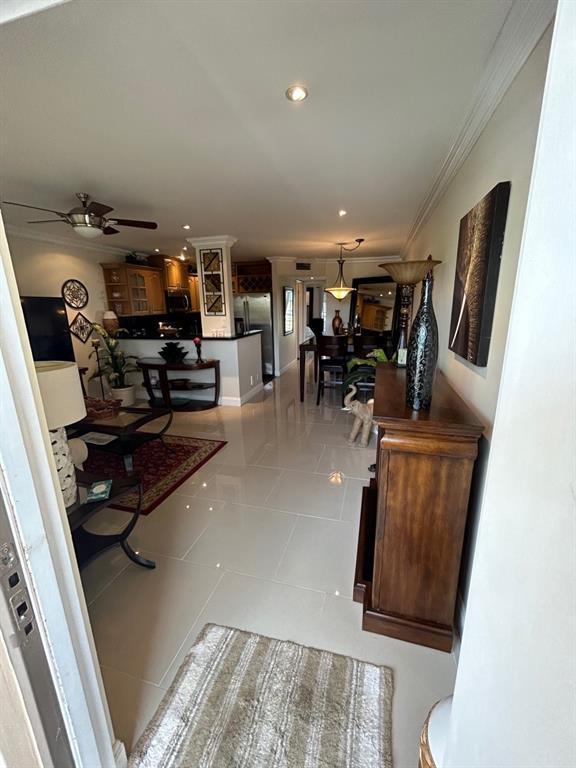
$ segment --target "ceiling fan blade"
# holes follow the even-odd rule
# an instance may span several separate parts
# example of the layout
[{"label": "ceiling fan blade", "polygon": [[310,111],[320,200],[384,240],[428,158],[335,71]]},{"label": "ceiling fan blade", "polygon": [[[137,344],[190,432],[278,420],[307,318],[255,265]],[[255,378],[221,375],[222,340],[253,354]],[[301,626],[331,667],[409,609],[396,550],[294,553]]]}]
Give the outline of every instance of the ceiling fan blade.
[{"label": "ceiling fan blade", "polygon": [[125,219],[119,219],[115,218],[113,219],[109,219],[109,222],[116,225],[133,227],[149,229],[157,229],[158,224],[154,222],[144,221]]},{"label": "ceiling fan blade", "polygon": [[30,209],[43,211],[53,213],[59,216],[66,220],[66,215],[67,214],[50,209],[43,208],[9,201],[4,201],[4,204],[7,204]]},{"label": "ceiling fan blade", "polygon": [[110,235],[118,233],[120,231],[110,226],[107,226],[102,230],[104,235]]},{"label": "ceiling fan blade", "polygon": [[85,209],[87,213],[92,214],[99,217],[103,216],[113,210],[113,208],[109,206],[99,203],[95,201],[91,201]]},{"label": "ceiling fan blade", "polygon": [[26,222],[29,224],[44,223],[69,223],[63,218],[59,219],[51,220],[36,220]]}]

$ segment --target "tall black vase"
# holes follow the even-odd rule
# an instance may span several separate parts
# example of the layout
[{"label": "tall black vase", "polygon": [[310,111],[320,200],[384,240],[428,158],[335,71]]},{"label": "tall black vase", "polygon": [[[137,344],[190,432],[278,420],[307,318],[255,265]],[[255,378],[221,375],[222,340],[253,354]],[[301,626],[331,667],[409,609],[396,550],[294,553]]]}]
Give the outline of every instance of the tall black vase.
[{"label": "tall black vase", "polygon": [[433,383],[438,354],[438,328],[432,302],[433,277],[431,269],[422,283],[421,302],[412,326],[408,347],[406,381],[407,390],[406,395],[407,405],[414,410],[429,410],[431,402]]}]

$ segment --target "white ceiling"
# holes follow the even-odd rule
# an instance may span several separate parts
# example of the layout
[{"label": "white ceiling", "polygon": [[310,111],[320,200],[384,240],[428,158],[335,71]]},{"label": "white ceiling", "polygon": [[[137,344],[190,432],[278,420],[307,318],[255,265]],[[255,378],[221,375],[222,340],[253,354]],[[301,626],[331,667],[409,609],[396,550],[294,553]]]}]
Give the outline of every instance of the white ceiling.
[{"label": "white ceiling", "polygon": [[[74,192],[86,191],[99,201],[113,206],[117,216],[157,220],[157,232],[128,229],[104,240],[107,245],[178,252],[186,236],[229,234],[239,238],[233,252],[240,258],[272,256],[323,257],[335,255],[334,241],[365,237],[364,255],[398,253],[468,109],[512,0],[367,2],[360,0],[290,2],[134,0],[76,0],[0,27],[0,67],[2,72],[3,140],[1,160],[2,198],[66,211],[75,204]],[[305,82],[311,94],[303,104],[289,104],[283,93],[292,82]],[[31,217],[24,211],[6,206],[3,213],[9,225],[22,226]],[[79,239],[63,223],[37,226],[36,230]],[[348,216],[338,219],[338,208],[346,208]],[[185,223],[192,225],[188,234],[180,228]]]}]

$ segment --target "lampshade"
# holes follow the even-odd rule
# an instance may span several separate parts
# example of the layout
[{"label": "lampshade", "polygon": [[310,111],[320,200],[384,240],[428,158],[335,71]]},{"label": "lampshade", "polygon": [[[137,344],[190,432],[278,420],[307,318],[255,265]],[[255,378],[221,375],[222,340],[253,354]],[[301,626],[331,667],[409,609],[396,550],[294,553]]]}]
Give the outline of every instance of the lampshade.
[{"label": "lampshade", "polygon": [[118,330],[119,326],[119,322],[117,314],[113,310],[108,310],[103,313],[103,319],[102,324],[106,331],[109,332]]},{"label": "lampshade", "polygon": [[427,273],[437,265],[442,262],[438,260],[427,259],[425,260],[402,261],[380,264],[379,267],[387,271],[395,282],[400,285],[413,285],[418,283],[423,280]]},{"label": "lampshade", "polygon": [[35,367],[49,430],[54,430],[75,423],[86,416],[86,412],[78,367],[75,363],[63,361],[43,361],[35,363]]},{"label": "lampshade", "polygon": [[337,280],[334,286],[325,288],[325,292],[329,293],[340,302],[347,297],[350,293],[356,290],[355,288],[348,287],[345,282],[343,272],[343,266],[344,262],[341,258],[338,262],[339,268]]}]

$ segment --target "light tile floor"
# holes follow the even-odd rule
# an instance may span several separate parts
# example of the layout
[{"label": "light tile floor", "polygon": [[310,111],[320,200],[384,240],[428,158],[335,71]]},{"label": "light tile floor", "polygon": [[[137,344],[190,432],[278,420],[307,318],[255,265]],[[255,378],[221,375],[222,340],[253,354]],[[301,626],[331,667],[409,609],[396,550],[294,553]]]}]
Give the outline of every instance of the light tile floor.
[{"label": "light tile floor", "polygon": [[[310,380],[305,404],[298,401],[297,371],[294,367],[242,408],[222,407],[206,412],[175,414],[172,433],[228,440],[227,446],[147,517],[141,519],[131,538],[132,545],[157,561],[157,569],[149,572],[129,562],[120,550],[109,551],[87,567],[82,575],[101,667],[116,734],[130,750],[157,707],[184,656],[205,623],[215,622],[299,642],[392,667],[395,679],[393,731],[395,768],[413,768],[417,763],[419,732],[431,704],[452,692],[455,670],[452,656],[361,630],[361,607],[351,600],[361,493],[375,455],[375,444],[364,450],[346,445],[351,418],[341,411],[334,392],[328,391],[321,407],[316,407]],[[100,532],[114,531],[126,521],[125,513],[105,509],[89,526]]]}]

